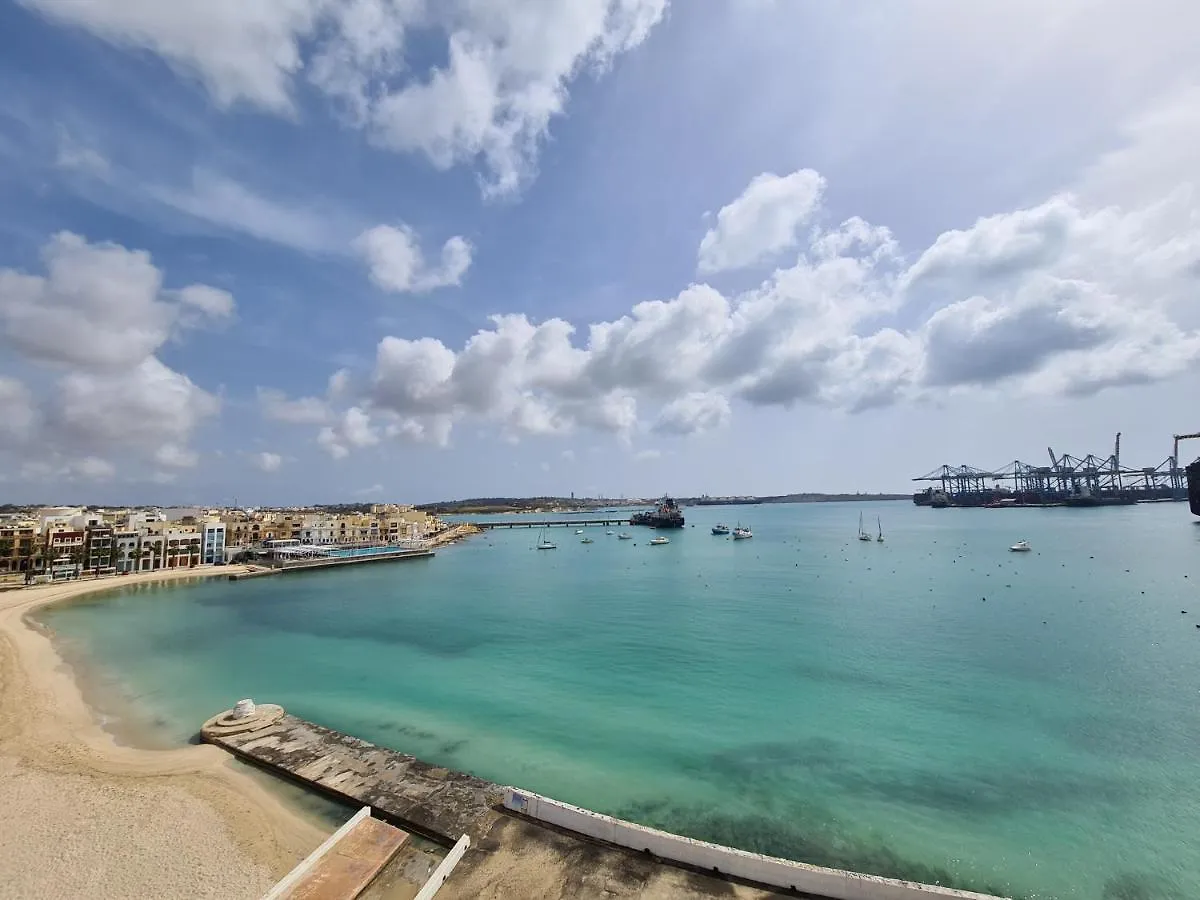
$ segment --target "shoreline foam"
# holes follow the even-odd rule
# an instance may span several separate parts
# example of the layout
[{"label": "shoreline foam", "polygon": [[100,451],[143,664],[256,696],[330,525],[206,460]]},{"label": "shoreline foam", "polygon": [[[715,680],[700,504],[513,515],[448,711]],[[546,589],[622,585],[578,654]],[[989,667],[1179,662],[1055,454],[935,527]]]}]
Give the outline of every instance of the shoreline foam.
[{"label": "shoreline foam", "polygon": [[131,585],[228,575],[236,566],[214,571],[158,572],[21,589],[0,594],[0,807],[11,813],[0,822],[0,882],[16,896],[193,897],[257,897],[325,838],[327,831],[233,764],[228,755],[211,746],[192,745],[165,750],[126,745],[100,721],[81,682],[87,672],[76,672],[54,644],[51,630],[30,615],[39,609]]}]

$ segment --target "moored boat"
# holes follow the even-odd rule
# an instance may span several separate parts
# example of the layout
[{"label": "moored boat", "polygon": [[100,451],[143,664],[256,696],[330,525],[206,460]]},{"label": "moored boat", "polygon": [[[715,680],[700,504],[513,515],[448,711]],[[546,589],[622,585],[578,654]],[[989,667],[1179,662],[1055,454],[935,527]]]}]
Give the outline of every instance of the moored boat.
[{"label": "moored boat", "polygon": [[713,526],[711,530],[713,535],[730,535],[730,528],[725,524],[719,523]]},{"label": "moored boat", "polygon": [[649,541],[649,545],[654,546],[659,546],[671,543],[668,537],[659,535],[653,538]]},{"label": "moored boat", "polygon": [[630,524],[648,526],[656,528],[683,528],[685,523],[684,517],[677,503],[668,496],[664,496],[653,511],[646,511],[634,514],[630,519]]},{"label": "moored boat", "polygon": [[1009,548],[1011,552],[1028,552],[1032,550],[1030,543],[1025,539],[1020,540]]},{"label": "moored boat", "polygon": [[739,524],[733,531],[733,538],[735,541],[749,539],[753,537],[753,532],[749,526],[744,527]]}]

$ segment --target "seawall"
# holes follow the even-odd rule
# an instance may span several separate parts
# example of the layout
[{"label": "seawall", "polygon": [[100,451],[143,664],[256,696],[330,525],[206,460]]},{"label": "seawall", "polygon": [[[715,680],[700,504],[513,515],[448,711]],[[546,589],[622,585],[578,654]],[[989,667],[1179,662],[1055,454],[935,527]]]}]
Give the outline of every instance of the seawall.
[{"label": "seawall", "polygon": [[505,808],[533,819],[617,846],[699,870],[832,900],[998,900],[989,895],[821,867],[763,855],[680,836],[611,817],[522,790],[506,787],[502,801]]},{"label": "seawall", "polygon": [[[259,706],[254,719],[238,723],[229,711],[213,717],[201,729],[202,738],[277,774],[353,803],[372,807],[380,817],[451,847],[465,834],[482,847],[496,842],[488,837],[508,818],[497,811],[509,811],[513,819],[531,824],[521,831],[518,847],[549,853],[589,870],[575,872],[580,877],[618,872],[628,867],[622,860],[674,865],[710,876],[694,884],[692,897],[722,896],[719,879],[728,878],[796,894],[833,900],[998,900],[987,895],[814,866],[690,839],[610,817],[519,789],[499,786],[468,774],[456,772],[286,714],[279,706]],[[598,842],[610,848],[603,853],[585,852]]]}]

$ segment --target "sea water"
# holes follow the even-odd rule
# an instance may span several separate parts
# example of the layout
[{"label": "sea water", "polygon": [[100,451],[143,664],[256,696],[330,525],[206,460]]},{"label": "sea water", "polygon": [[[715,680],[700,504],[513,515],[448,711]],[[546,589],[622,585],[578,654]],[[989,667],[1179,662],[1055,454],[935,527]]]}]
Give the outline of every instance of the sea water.
[{"label": "sea water", "polygon": [[[425,560],[374,564],[255,580],[129,589],[43,613],[70,653],[87,659],[87,675],[119,694],[125,709],[177,742],[189,739],[204,719],[245,697],[282,704],[300,716],[440,764],[682,834],[809,862],[1031,898],[1099,900],[1195,900],[1200,894],[1200,530],[1180,503],[1101,509],[932,510],[901,502],[689,508],[688,525],[664,546],[648,546],[651,530],[634,528],[631,542],[591,526],[587,545],[570,529],[554,529],[558,550],[536,551],[537,529],[494,530]],[[753,526],[755,538],[738,542],[709,534],[715,521]],[[881,516],[885,542],[856,540],[860,510],[873,535]],[[1034,551],[1012,554],[1007,547],[1024,537]]]}]

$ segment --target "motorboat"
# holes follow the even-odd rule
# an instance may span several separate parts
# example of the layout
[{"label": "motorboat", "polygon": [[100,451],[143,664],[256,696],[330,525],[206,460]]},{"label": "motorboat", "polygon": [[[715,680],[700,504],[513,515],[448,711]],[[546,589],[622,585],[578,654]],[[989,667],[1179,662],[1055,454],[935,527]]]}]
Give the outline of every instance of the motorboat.
[{"label": "motorboat", "polygon": [[582,544],[590,544],[594,542],[592,538],[588,537],[584,537],[581,541]]},{"label": "motorboat", "polygon": [[1020,540],[1009,548],[1011,552],[1028,552],[1032,550],[1030,543],[1026,540]]},{"label": "motorboat", "polygon": [[611,536],[615,533],[611,530],[609,530],[605,533],[609,536]]},{"label": "motorboat", "polygon": [[583,529],[577,529],[575,532],[576,535],[581,535],[584,533]]},{"label": "motorboat", "polygon": [[750,527],[738,525],[733,531],[733,540],[743,540],[753,538],[753,533]]},{"label": "motorboat", "polygon": [[652,546],[656,546],[669,544],[670,542],[669,538],[660,535],[653,538],[647,543]]},{"label": "motorboat", "polygon": [[618,535],[618,540],[632,540],[632,535],[628,533],[622,533]]},{"label": "motorboat", "polygon": [[727,524],[720,523],[713,526],[711,530],[713,535],[730,535],[730,530]]}]

